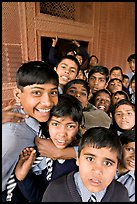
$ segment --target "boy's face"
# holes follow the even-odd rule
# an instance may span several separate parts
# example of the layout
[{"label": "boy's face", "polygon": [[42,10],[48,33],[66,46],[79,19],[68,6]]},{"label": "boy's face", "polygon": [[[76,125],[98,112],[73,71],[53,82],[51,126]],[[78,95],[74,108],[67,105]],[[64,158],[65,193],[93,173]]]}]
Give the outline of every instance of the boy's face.
[{"label": "boy's face", "polygon": [[90,66],[96,66],[97,65],[97,61],[96,57],[92,57],[90,60],[90,64],[89,62]]},{"label": "boy's face", "polygon": [[77,79],[85,79],[85,77],[82,71],[80,70],[76,78]]},{"label": "boy's face", "polygon": [[74,122],[70,116],[60,117],[58,117],[52,116],[51,120],[49,122],[49,134],[51,139],[56,147],[60,149],[63,149],[69,145],[75,139],[78,132],[79,127],[78,122]]},{"label": "boy's face", "polygon": [[76,55],[76,57],[80,65],[82,65],[83,60],[81,55]]},{"label": "boy's face", "polygon": [[116,172],[118,161],[118,153],[115,151],[111,151],[111,149],[105,147],[97,149],[98,148],[94,148],[88,145],[86,145],[81,152],[79,157],[76,162],[79,167],[80,176],[82,180],[83,183],[88,190],[92,192],[99,192],[103,190],[105,188],[111,183],[113,179],[116,174]]},{"label": "boy's face", "polygon": [[109,108],[111,104],[111,98],[107,93],[103,92],[101,94],[100,92],[96,98],[95,103],[95,105],[97,108],[106,112],[108,112]]},{"label": "boy's face", "polygon": [[134,93],[135,91],[135,80],[133,80],[131,84],[131,88]]},{"label": "boy's face", "polygon": [[81,102],[83,108],[87,107],[88,103],[88,97],[86,88],[83,88],[85,87],[81,84],[73,84],[67,89],[66,93],[75,97]]},{"label": "boy's face", "polygon": [[128,88],[129,84],[129,79],[128,78],[124,78],[122,81],[123,86],[127,88]]},{"label": "boy's face", "polygon": [[129,171],[134,171],[135,169],[135,142],[129,142],[128,144],[124,144],[123,147],[123,157],[122,159],[124,167]]},{"label": "boy's face", "polygon": [[116,70],[112,71],[112,72],[110,76],[110,79],[117,78],[121,80],[122,80],[122,75],[120,70]]},{"label": "boy's face", "polygon": [[24,87],[22,93],[20,89],[17,89],[16,92],[16,98],[20,101],[23,108],[25,112],[26,113],[33,118],[34,118],[40,122],[46,122],[49,118],[50,111],[53,106],[57,104],[58,100],[58,95],[57,86],[56,86],[51,83],[46,83],[48,84],[35,84]]},{"label": "boy's face", "polygon": [[123,94],[118,94],[118,93],[114,96],[112,96],[112,103],[114,104],[119,103],[117,102],[123,99],[125,99],[125,95]]},{"label": "boy's face", "polygon": [[115,93],[117,91],[121,91],[122,89],[122,84],[119,80],[115,80],[109,83],[109,87],[108,88],[111,93]]},{"label": "boy's face", "polygon": [[96,73],[94,73],[90,76],[89,81],[89,85],[92,93],[94,93],[99,90],[105,88],[106,84],[106,79],[105,75],[102,74],[98,72]]},{"label": "boy's face", "polygon": [[73,60],[69,59],[63,59],[58,65],[56,69],[56,71],[59,77],[59,83],[60,85],[64,85],[68,82],[76,78],[76,77],[78,70],[78,66]]},{"label": "boy's face", "polygon": [[133,73],[134,71],[135,73],[135,59],[133,59],[129,62],[129,66]]},{"label": "boy's face", "polygon": [[126,104],[122,104],[124,105],[120,105],[115,111],[115,115],[114,113],[115,120],[117,124],[121,129],[125,130],[129,130],[133,128],[135,124],[135,112],[132,107],[132,106]]}]

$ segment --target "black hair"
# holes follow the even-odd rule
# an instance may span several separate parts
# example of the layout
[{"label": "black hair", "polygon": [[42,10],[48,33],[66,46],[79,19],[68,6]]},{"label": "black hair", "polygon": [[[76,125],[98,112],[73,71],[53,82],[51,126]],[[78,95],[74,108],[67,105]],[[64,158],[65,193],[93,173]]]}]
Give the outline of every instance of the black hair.
[{"label": "black hair", "polygon": [[134,74],[131,79],[130,81],[130,85],[135,79],[135,74]]},{"label": "black hair", "polygon": [[86,89],[88,97],[90,92],[90,86],[89,88],[88,82],[82,79],[75,79],[68,82],[68,83],[64,85],[64,87],[63,92],[66,93],[68,89],[69,88],[70,88],[72,84],[82,84],[85,89]]},{"label": "black hair", "polygon": [[21,89],[24,89],[22,88],[29,85],[38,84],[52,83],[57,86],[58,86],[59,82],[58,75],[54,69],[47,63],[42,61],[30,61],[25,63],[20,67],[16,73],[16,79],[17,87]]},{"label": "black hair", "polygon": [[69,59],[75,62],[78,67],[77,74],[79,72],[80,66],[79,62],[78,61],[75,56],[70,55],[66,55],[62,57],[61,57],[58,62],[56,66],[56,67],[63,61],[61,60],[68,59]]},{"label": "black hair", "polygon": [[135,54],[131,54],[127,59],[128,62],[132,61],[134,59],[135,61]]},{"label": "black hair", "polygon": [[[52,116],[59,117],[67,116],[71,117],[74,122],[78,122],[79,125],[83,125],[82,124],[84,120],[84,117],[82,109],[82,106],[79,100],[75,97],[71,95],[66,94],[63,94],[59,95],[59,97],[58,104],[52,108],[50,112],[50,116],[48,121],[50,121],[52,117]],[[81,137],[81,133],[79,128],[77,135],[76,134],[76,138],[79,140]],[[75,143],[76,142],[78,141],[74,141],[74,145]],[[73,147],[73,142],[72,145]],[[48,125],[48,122],[47,123]]]},{"label": "black hair", "polygon": [[50,114],[49,120],[50,120],[52,116],[60,117],[65,116],[71,116],[73,121],[76,122],[78,122],[80,124],[82,123],[83,113],[82,109],[82,105],[81,104],[77,98],[71,95],[66,94],[63,94],[59,95],[59,97],[58,104],[51,109]]},{"label": "black hair", "polygon": [[110,76],[111,74],[114,70],[120,70],[122,76],[123,76],[123,72],[121,67],[117,66],[115,66],[111,68],[110,71]]},{"label": "black hair", "polygon": [[113,93],[112,98],[116,95],[119,94],[120,95],[124,95],[125,99],[129,100],[129,96],[128,95],[125,91],[121,90],[119,91],[115,91],[117,92]]},{"label": "black hair", "polygon": [[88,80],[92,74],[97,73],[99,72],[100,74],[105,75],[106,79],[106,83],[108,81],[109,77],[109,71],[107,67],[101,66],[94,66],[94,69],[91,69],[88,75]]},{"label": "black hair", "polygon": [[129,76],[125,74],[123,74],[123,80],[124,78],[129,79]]},{"label": "black hair", "polygon": [[112,113],[111,111],[113,118],[115,113],[115,112],[117,108],[121,105],[127,104],[125,105],[130,105],[135,112],[135,104],[133,104],[130,100],[126,99],[121,99],[123,100],[118,101],[118,103],[114,104],[112,109]]},{"label": "black hair", "polygon": [[121,158],[122,152],[122,145],[121,145],[119,137],[111,130],[104,127],[95,127],[87,130],[83,135],[80,141],[78,149],[78,157],[80,157],[80,154],[84,147],[88,145],[89,145],[94,148],[98,148],[99,149],[104,147],[109,148],[113,151],[117,151],[118,155],[118,160],[122,159]]},{"label": "black hair", "polygon": [[122,144],[122,145],[127,144],[131,142],[135,142],[135,129],[131,130],[127,130],[126,132],[124,132],[121,134],[120,134],[119,138],[120,136],[120,140]]}]

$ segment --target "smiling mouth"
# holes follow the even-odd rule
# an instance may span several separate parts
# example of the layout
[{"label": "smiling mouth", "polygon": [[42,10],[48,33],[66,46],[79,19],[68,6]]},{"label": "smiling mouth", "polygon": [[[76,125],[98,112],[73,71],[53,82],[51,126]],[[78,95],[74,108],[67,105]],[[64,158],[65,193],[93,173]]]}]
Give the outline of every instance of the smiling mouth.
[{"label": "smiling mouth", "polygon": [[51,109],[35,109],[41,113],[48,113],[50,110]]},{"label": "smiling mouth", "polygon": [[68,77],[64,76],[62,76],[62,78],[64,81],[68,81],[70,79]]},{"label": "smiling mouth", "polygon": [[98,109],[103,110],[105,110],[105,106],[98,106]]}]

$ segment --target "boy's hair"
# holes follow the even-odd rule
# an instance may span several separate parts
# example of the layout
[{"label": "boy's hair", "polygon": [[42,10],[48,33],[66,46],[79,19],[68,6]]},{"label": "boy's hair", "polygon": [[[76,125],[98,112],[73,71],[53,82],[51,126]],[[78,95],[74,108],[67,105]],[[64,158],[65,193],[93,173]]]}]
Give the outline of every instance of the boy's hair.
[{"label": "boy's hair", "polygon": [[85,89],[86,89],[88,97],[90,92],[90,86],[89,88],[88,82],[82,79],[75,79],[70,81],[65,85],[64,86],[63,92],[66,93],[68,89],[69,88],[73,85],[71,84],[82,84]]},{"label": "boy's hair", "polygon": [[131,54],[127,59],[128,62],[133,61],[131,60],[135,59],[135,54]]},{"label": "boy's hair", "polygon": [[117,151],[118,155],[118,160],[122,159],[121,158],[122,152],[122,145],[121,145],[119,137],[111,130],[104,127],[95,127],[87,130],[83,135],[80,141],[78,149],[78,157],[80,157],[80,154],[84,147],[88,145],[89,146],[99,149],[104,147],[109,148],[113,151]]},{"label": "boy's hair", "polygon": [[117,94],[122,95],[124,95],[125,99],[129,100],[129,96],[128,95],[125,91],[121,90],[119,91],[115,91],[117,92],[113,93],[112,97],[116,96]]},{"label": "boy's hair", "polygon": [[135,142],[135,129],[131,130],[129,130],[122,133],[119,137],[120,137],[120,142],[121,140],[122,145],[127,144],[131,142]]},{"label": "boy's hair", "polygon": [[112,106],[112,108],[111,112],[114,119],[114,115],[116,110],[120,105],[125,105],[123,104],[130,105],[133,109],[135,112],[135,104],[133,104],[130,100],[126,99],[121,99],[123,100],[118,101],[118,103],[116,103],[116,104]]},{"label": "boy's hair", "polygon": [[40,84],[51,83],[57,86],[58,86],[59,82],[58,75],[54,69],[47,63],[42,61],[32,61],[25,63],[20,67],[16,73],[16,79],[17,87],[22,90],[25,86],[36,84]]},{"label": "boy's hair", "polygon": [[52,117],[53,116],[57,117],[70,116],[74,122],[78,122],[80,124],[82,123],[83,115],[82,106],[78,99],[76,97],[66,94],[63,94],[59,95],[59,97],[58,104],[51,109],[50,114],[49,121]]},{"label": "boy's hair", "polygon": [[129,81],[129,76],[125,74],[123,74],[123,79],[128,79]]},{"label": "boy's hair", "polygon": [[110,76],[111,74],[114,70],[120,70],[122,76],[123,76],[123,72],[121,67],[117,66],[115,66],[111,68],[110,71]]},{"label": "boy's hair", "polygon": [[79,72],[80,66],[79,62],[78,61],[75,56],[70,55],[66,55],[62,57],[61,57],[58,62],[56,66],[56,67],[60,64],[62,60],[67,59],[69,59],[73,61],[77,64],[78,68],[77,74]]},{"label": "boy's hair", "polygon": [[116,80],[120,82],[121,82],[122,85],[122,80],[121,80],[117,78],[113,78],[111,79],[110,79],[108,83],[107,88],[109,87],[110,83]]},{"label": "boy's hair", "polygon": [[106,83],[108,81],[109,77],[109,71],[107,67],[101,66],[94,66],[94,69],[91,69],[88,75],[88,80],[92,74],[97,73],[98,73],[98,72],[106,77]]},{"label": "boy's hair", "polygon": [[134,74],[131,79],[130,82],[130,86],[132,83],[135,79],[135,74]]},{"label": "boy's hair", "polygon": [[92,55],[88,58],[88,65],[92,57],[93,59],[93,57],[96,58],[98,64],[98,60],[99,61],[97,57],[98,56]]}]

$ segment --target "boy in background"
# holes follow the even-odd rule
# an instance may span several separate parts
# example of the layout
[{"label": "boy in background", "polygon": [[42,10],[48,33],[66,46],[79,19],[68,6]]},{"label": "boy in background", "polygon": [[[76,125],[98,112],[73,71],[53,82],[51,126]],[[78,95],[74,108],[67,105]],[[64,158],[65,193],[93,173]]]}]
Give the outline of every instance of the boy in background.
[{"label": "boy in background", "polygon": [[135,130],[130,130],[120,135],[120,139],[122,144],[122,151],[123,149],[122,159],[120,163],[119,164],[117,173],[116,178],[116,179],[124,185],[128,189],[129,199],[131,202],[135,202]]}]

